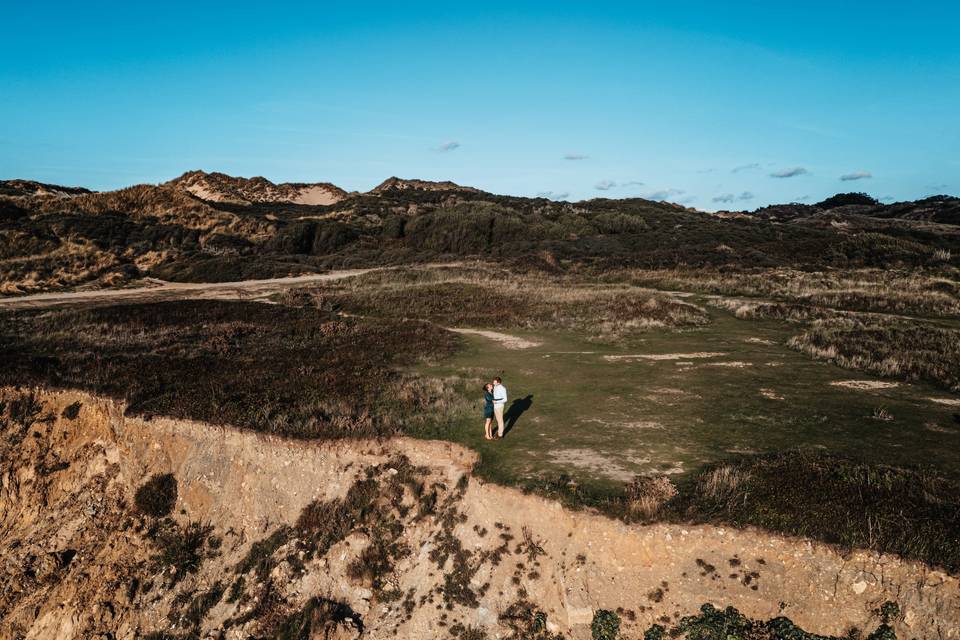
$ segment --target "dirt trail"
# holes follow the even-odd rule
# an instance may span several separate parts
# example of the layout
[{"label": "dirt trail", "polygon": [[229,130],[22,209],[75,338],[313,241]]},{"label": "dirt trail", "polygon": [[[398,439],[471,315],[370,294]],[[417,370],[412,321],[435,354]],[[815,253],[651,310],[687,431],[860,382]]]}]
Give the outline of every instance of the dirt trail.
[{"label": "dirt trail", "polygon": [[[197,631],[227,628],[224,638],[250,637],[279,615],[274,611],[244,619],[258,604],[257,579],[269,580],[273,606],[285,615],[317,596],[346,603],[364,625],[362,636],[343,627],[334,638],[445,638],[455,622],[482,628],[493,638],[507,634],[497,617],[522,596],[547,614],[547,627],[571,638],[590,638],[589,624],[596,609],[623,609],[623,639],[639,638],[658,617],[693,614],[704,603],[732,605],[754,618],[786,615],[810,632],[839,635],[854,627],[871,630],[878,624],[874,609],[886,600],[898,601],[904,615],[895,623],[901,638],[960,639],[960,585],[957,578],[896,557],[863,552],[842,555],[826,545],[753,531],[701,526],[631,526],[590,513],[564,510],[560,504],[468,477],[476,454],[453,443],[408,440],[317,442],[290,441],[187,421],[127,418],[119,404],[76,392],[38,393],[43,406],[20,446],[0,452],[0,547],[6,550],[0,573],[0,637],[53,638],[134,637],[145,632],[170,628],[179,608],[220,581],[224,588],[237,578],[234,568],[253,546],[283,525],[292,525],[310,501],[342,498],[353,483],[375,468],[386,479],[397,471],[381,466],[402,454],[424,469],[423,486],[439,491],[432,514],[412,508],[402,519],[401,541],[409,551],[393,567],[392,578],[403,599],[376,598],[367,577],[351,574],[346,567],[372,543],[367,531],[357,530],[317,557],[298,555],[293,542],[275,549],[276,566],[262,575],[247,571],[245,598],[221,597],[200,615]],[[164,586],[165,567],[153,564],[154,547],[130,513],[135,489],[154,473],[174,473],[179,483],[175,519],[210,523],[223,542],[217,553],[174,587]]]},{"label": "dirt trail", "polygon": [[[74,305],[128,302],[153,302],[192,299],[242,299],[261,298],[280,291],[312,284],[334,281],[377,271],[394,269],[399,267],[379,267],[359,269],[337,270],[325,273],[269,279],[211,283],[181,283],[153,280],[150,286],[132,288],[63,292],[54,292],[16,296],[0,297],[0,310],[39,309]],[[460,266],[460,262],[417,265],[422,268],[439,268]]]}]

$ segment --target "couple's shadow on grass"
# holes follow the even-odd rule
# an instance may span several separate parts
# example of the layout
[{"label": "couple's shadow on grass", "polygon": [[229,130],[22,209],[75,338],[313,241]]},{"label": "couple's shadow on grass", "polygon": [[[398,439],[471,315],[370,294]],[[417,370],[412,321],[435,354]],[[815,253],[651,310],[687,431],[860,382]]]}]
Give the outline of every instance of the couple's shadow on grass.
[{"label": "couple's shadow on grass", "polygon": [[514,400],[504,413],[504,436],[510,433],[519,420],[520,416],[532,407],[534,395],[530,394],[523,398]]}]

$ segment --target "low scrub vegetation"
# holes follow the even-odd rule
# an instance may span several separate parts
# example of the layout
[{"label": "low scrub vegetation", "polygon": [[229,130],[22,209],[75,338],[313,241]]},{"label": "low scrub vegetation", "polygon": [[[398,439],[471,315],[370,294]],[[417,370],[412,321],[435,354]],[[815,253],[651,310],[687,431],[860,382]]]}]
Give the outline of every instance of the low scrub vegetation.
[{"label": "low scrub vegetation", "polygon": [[340,318],[311,306],[294,308],[256,303],[199,301],[119,306],[83,311],[7,314],[0,328],[0,385],[36,384],[83,389],[125,400],[130,413],[193,419],[303,438],[386,435],[428,418],[430,403],[444,401],[443,391],[399,374],[398,368],[417,360],[449,353],[457,339],[433,325],[415,321]]},{"label": "low scrub vegetation", "polygon": [[[622,281],[665,289],[676,289],[728,296],[762,297],[789,304],[769,310],[772,318],[785,311],[787,319],[807,319],[812,316],[796,318],[793,313],[810,314],[816,318],[820,312],[841,311],[866,311],[924,316],[960,316],[960,273],[955,268],[933,269],[855,269],[816,271],[777,268],[758,270],[723,270],[682,268],[666,270],[637,270],[615,271],[597,274],[603,281],[616,282]],[[764,303],[746,300],[739,303],[745,305],[760,305]]]},{"label": "low scrub vegetation", "polygon": [[325,290],[326,298],[333,304],[351,313],[378,317],[415,318],[456,326],[539,329],[564,329],[588,332],[597,339],[612,341],[654,328],[702,326],[708,322],[707,313],[699,307],[649,291],[626,286],[601,286],[575,283],[567,280],[530,274],[518,276],[502,270],[479,268],[474,270],[381,272],[360,277]]},{"label": "low scrub vegetation", "polygon": [[960,572],[960,486],[932,472],[866,464],[822,453],[794,451],[746,458],[736,462],[717,465],[705,470],[666,507],[662,517],[684,521],[727,523],[739,527],[752,526],[828,542],[849,549],[859,548],[892,553],[942,567],[954,573]]},{"label": "low scrub vegetation", "polygon": [[748,618],[732,606],[721,610],[708,603],[702,606],[699,615],[685,616],[668,628],[660,624],[653,625],[644,634],[644,640],[665,640],[672,638],[687,640],[846,640],[857,638],[865,638],[865,640],[896,640],[896,635],[890,624],[899,613],[897,606],[892,603],[885,603],[877,612],[880,619],[880,625],[866,637],[862,635],[861,630],[851,629],[849,633],[841,637],[817,635],[803,630],[786,617],[778,617],[764,621]]},{"label": "low scrub vegetation", "polygon": [[815,322],[807,331],[788,340],[789,346],[817,358],[828,360],[841,367],[866,371],[882,376],[926,381],[953,391],[960,390],[960,331],[927,323],[877,318],[860,319],[854,318],[834,318]]}]

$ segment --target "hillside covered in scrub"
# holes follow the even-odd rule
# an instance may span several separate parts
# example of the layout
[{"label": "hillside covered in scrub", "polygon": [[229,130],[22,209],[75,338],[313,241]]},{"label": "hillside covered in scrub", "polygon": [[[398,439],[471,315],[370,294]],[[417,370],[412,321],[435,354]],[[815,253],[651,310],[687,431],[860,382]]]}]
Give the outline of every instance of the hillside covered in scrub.
[{"label": "hillside covered in scrub", "polygon": [[148,278],[195,282],[230,281],[317,272],[331,268],[420,262],[482,255],[517,267],[551,271],[610,267],[746,269],[775,267],[828,268],[909,266],[954,269],[960,252],[959,199],[945,196],[885,205],[860,194],[841,194],[816,205],[785,205],[748,212],[707,213],[668,203],[637,199],[595,199],[576,203],[496,195],[451,183],[391,178],[367,193],[348,193],[328,183],[275,184],[263,178],[248,179],[194,171],[161,185],[142,185],[102,193],[17,180],[0,182],[0,293],[11,294],[129,284]]}]

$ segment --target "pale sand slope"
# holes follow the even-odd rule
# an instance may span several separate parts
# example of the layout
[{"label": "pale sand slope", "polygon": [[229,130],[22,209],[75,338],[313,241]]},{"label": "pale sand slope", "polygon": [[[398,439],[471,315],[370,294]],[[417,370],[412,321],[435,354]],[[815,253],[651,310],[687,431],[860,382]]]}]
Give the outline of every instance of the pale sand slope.
[{"label": "pale sand slope", "polygon": [[[407,518],[402,538],[412,553],[396,565],[397,586],[416,603],[407,619],[401,602],[376,602],[366,582],[346,576],[345,566],[368,544],[367,536],[356,532],[320,558],[305,559],[302,574],[284,560],[271,572],[287,611],[316,595],[347,602],[364,620],[364,638],[447,638],[450,625],[457,621],[484,628],[491,638],[507,634],[497,616],[526,589],[528,599],[547,613],[549,627],[571,638],[590,638],[589,624],[597,608],[634,611],[637,620],[623,622],[623,639],[637,639],[659,616],[695,613],[701,604],[732,605],[751,617],[787,616],[812,633],[840,635],[853,626],[870,631],[878,624],[873,609],[886,600],[897,601],[905,615],[896,625],[901,638],[960,639],[960,585],[957,578],[893,556],[856,551],[845,557],[826,545],[754,531],[702,526],[630,526],[592,513],[567,511],[557,503],[469,478],[462,495],[453,489],[474,464],[475,453],[451,443],[410,440],[318,442],[290,441],[187,421],[127,418],[118,404],[79,393],[43,393],[44,411],[53,418],[30,427],[39,433],[7,456],[14,463],[0,485],[0,548],[5,549],[6,567],[20,567],[30,558],[48,558],[69,547],[78,553],[58,581],[19,583],[23,571],[0,568],[0,581],[8,586],[0,596],[0,638],[19,625],[29,638],[78,639],[109,631],[118,639],[164,627],[175,594],[194,589],[201,593],[217,580],[234,581],[233,568],[253,544],[280,525],[293,523],[310,500],[340,498],[365,470],[400,453],[429,468],[430,482],[443,484],[439,503],[450,498],[461,515],[452,531],[475,563],[481,551],[499,546],[501,533],[514,537],[501,562],[480,561],[470,586],[490,585],[476,607],[420,601],[443,585],[453,560],[440,569],[430,560],[430,551],[442,543],[439,517]],[[213,524],[224,541],[221,555],[205,561],[197,575],[187,577],[176,590],[165,589],[149,562],[152,544],[128,524],[134,490],[151,474],[172,471],[181,485],[175,515],[179,521],[200,520]],[[215,629],[252,607],[221,599],[202,620],[201,631]],[[153,591],[128,599],[129,574],[154,581]],[[545,553],[533,562],[514,549],[526,533]],[[56,459],[70,464],[55,474],[39,475],[37,461]],[[229,628],[225,637],[239,639],[257,631],[256,621]],[[78,400],[83,404],[77,420],[62,417],[63,408]],[[662,588],[662,599],[647,595]]]}]

